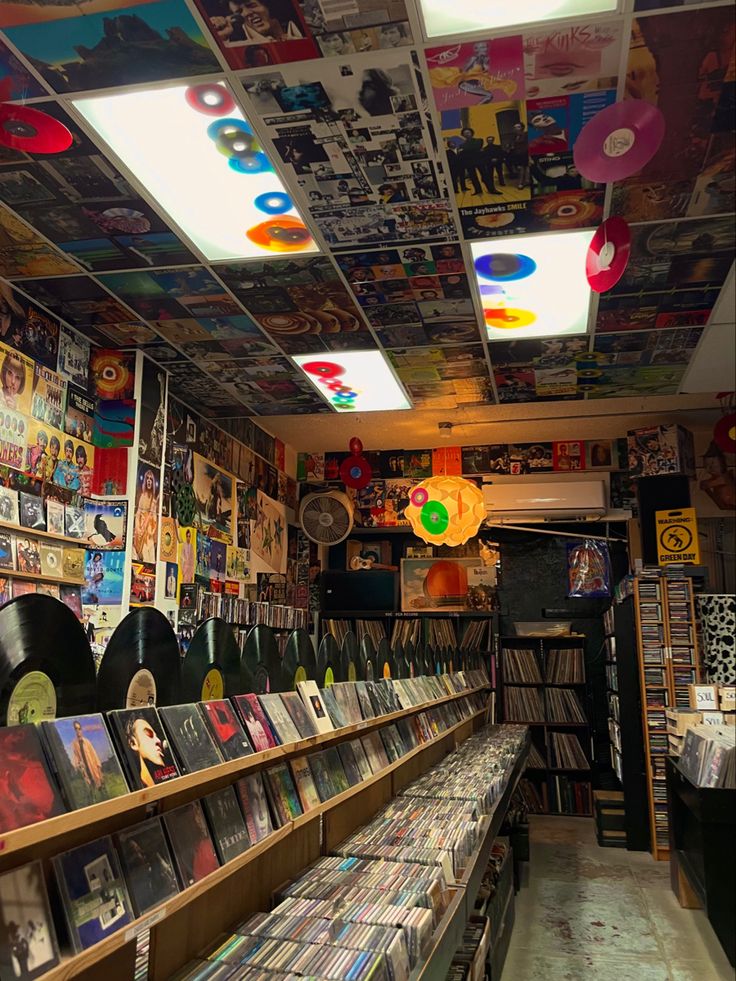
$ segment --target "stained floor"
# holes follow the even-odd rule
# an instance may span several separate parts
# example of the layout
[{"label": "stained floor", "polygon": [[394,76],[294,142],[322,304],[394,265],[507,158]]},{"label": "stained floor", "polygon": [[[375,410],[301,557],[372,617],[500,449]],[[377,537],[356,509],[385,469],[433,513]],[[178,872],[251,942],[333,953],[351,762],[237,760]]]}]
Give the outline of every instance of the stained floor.
[{"label": "stained floor", "polygon": [[735,975],[703,911],[681,909],[670,887],[668,863],[655,863],[649,854],[597,846],[593,819],[531,817],[530,821],[531,859],[516,897],[516,919],[502,981],[734,981]]}]

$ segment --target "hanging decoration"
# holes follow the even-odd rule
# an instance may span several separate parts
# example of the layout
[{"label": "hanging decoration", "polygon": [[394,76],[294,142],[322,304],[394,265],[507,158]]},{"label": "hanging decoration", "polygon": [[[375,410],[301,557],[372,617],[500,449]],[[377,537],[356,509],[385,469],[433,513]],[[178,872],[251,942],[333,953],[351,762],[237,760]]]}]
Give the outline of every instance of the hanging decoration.
[{"label": "hanging decoration", "polygon": [[62,152],[72,146],[73,138],[71,132],[62,123],[46,113],[28,106],[13,104],[4,101],[7,96],[8,87],[3,85],[0,89],[0,145],[20,152],[51,154]]},{"label": "hanging decoration", "polygon": [[404,512],[415,534],[427,543],[440,545],[459,546],[475,535],[486,516],[482,492],[475,483],[458,476],[438,476],[425,479],[414,487],[410,496],[410,502]]},{"label": "hanging decoration", "polygon": [[369,484],[372,478],[372,469],[369,462],[363,455],[363,443],[358,437],[352,437],[349,443],[350,455],[342,463],[340,467],[340,478],[347,487],[354,489],[363,489]]},{"label": "hanging decoration", "polygon": [[586,258],[586,274],[591,290],[601,293],[613,288],[623,276],[629,262],[631,246],[631,233],[628,223],[620,217],[614,216],[601,223],[591,242]]}]

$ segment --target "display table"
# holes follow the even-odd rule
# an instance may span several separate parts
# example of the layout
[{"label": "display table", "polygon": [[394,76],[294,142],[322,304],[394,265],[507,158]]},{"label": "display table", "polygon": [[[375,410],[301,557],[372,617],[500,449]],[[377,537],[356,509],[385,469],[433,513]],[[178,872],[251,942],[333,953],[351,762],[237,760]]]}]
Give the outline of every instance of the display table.
[{"label": "display table", "polygon": [[682,906],[703,908],[731,964],[736,962],[736,790],[702,788],[693,784],[673,759],[667,758],[667,782],[670,819],[670,863],[672,887]]}]

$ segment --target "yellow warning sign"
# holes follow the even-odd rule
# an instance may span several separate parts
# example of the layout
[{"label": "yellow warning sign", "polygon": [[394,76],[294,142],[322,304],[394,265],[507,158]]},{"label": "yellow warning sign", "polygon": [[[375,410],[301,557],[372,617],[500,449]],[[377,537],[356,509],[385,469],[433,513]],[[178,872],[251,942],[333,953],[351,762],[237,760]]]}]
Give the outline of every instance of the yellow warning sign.
[{"label": "yellow warning sign", "polygon": [[700,556],[696,512],[693,507],[679,510],[659,511],[655,513],[656,521],[659,565],[682,563],[700,565]]}]

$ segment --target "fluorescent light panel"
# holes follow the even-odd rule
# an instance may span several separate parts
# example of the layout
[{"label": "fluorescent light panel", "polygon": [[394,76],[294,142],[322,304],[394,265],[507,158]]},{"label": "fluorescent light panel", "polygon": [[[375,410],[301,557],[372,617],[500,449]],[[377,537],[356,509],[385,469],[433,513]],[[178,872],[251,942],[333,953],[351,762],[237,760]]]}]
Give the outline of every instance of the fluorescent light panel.
[{"label": "fluorescent light panel", "polygon": [[427,36],[433,38],[449,35],[497,29],[526,24],[614,11],[618,9],[618,0],[521,0],[432,0],[420,0]]},{"label": "fluorescent light panel", "polygon": [[307,378],[337,412],[362,412],[409,409],[411,405],[380,350],[335,353],[295,355],[293,359]]},{"label": "fluorescent light panel", "polygon": [[[226,85],[156,87],[121,94],[75,99],[73,103],[86,120],[135,175],[164,210],[209,260],[267,258],[320,251],[311,237],[303,231],[303,223],[281,181],[258,145],[248,159],[268,169],[245,173],[231,167],[232,154],[242,153],[245,145],[238,140],[238,126],[242,123],[245,141],[252,130]],[[270,248],[254,241],[245,233],[269,222],[278,225],[281,220],[284,225]],[[216,124],[230,119],[230,146],[217,141]],[[200,111],[192,105],[191,90],[197,90],[207,111]],[[222,112],[206,103],[222,99]]]},{"label": "fluorescent light panel", "polygon": [[510,340],[581,334],[587,331],[592,293],[585,274],[585,260],[594,230],[578,232],[515,236],[470,244],[483,311],[489,340]]}]

